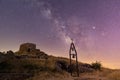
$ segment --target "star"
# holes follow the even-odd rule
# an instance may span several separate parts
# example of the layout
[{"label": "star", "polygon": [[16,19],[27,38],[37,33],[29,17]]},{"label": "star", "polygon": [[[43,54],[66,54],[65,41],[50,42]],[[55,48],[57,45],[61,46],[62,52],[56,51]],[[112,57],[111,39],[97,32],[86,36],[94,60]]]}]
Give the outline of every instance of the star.
[{"label": "star", "polygon": [[106,35],[105,32],[102,32],[101,35],[104,36]]},{"label": "star", "polygon": [[96,26],[93,26],[92,29],[95,30],[96,28]]}]

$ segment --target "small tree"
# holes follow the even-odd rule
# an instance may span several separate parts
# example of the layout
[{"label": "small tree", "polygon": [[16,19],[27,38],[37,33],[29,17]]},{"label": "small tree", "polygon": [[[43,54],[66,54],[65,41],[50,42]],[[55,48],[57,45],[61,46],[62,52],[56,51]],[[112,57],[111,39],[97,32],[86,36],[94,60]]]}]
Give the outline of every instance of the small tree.
[{"label": "small tree", "polygon": [[101,63],[96,61],[96,62],[91,64],[92,68],[96,70],[101,70],[101,65],[102,67]]}]

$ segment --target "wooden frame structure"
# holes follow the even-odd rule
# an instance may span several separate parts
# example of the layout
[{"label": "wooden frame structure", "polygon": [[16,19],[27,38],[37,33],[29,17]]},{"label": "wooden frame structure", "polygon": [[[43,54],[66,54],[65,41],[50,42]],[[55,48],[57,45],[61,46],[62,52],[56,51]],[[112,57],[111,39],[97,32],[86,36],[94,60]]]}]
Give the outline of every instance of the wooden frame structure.
[{"label": "wooden frame structure", "polygon": [[[70,62],[70,67],[72,64],[72,58],[76,58],[76,66],[75,64],[77,76],[79,77],[79,69],[78,65],[79,67],[78,62],[77,52],[74,44],[72,40],[72,42],[70,46],[69,54]],[[72,70],[70,70],[71,74],[72,77],[73,75],[73,74]]]}]

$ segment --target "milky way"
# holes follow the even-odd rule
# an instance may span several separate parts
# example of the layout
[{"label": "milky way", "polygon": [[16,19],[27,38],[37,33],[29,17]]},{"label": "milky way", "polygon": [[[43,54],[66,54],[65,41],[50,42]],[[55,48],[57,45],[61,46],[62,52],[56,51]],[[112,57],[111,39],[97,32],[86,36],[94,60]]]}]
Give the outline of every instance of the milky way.
[{"label": "milky way", "polygon": [[[54,25],[52,29],[54,30],[52,31],[56,31],[58,35],[54,35],[57,37],[59,36],[60,39],[64,41],[68,44],[70,44],[72,38],[76,44],[77,42],[79,47],[79,49],[89,50],[90,48],[95,46],[94,43],[95,45],[94,41],[95,42],[93,38],[90,38],[94,36],[94,32],[97,36],[98,32],[97,30],[96,32],[96,27],[93,23],[86,20],[85,20],[84,16],[83,18],[81,17],[77,17],[76,15],[72,14],[72,15],[68,13],[68,17],[64,17],[64,13],[65,14],[67,13],[62,10],[65,8],[66,11],[67,9],[67,8],[63,6],[66,6],[66,4],[65,5],[63,4],[64,5],[53,6],[54,4],[56,5],[56,4],[51,2],[52,1],[43,1],[37,0],[35,1],[31,1],[31,3],[33,6],[37,6],[40,10],[40,12],[46,19],[50,20],[53,25]],[[101,27],[101,31],[100,30],[101,35],[104,35],[104,32]],[[69,6],[72,4],[68,4],[67,6]],[[102,34],[101,32],[102,30],[103,32]],[[63,2],[62,0],[61,3]],[[73,9],[75,8],[70,8]]]}]

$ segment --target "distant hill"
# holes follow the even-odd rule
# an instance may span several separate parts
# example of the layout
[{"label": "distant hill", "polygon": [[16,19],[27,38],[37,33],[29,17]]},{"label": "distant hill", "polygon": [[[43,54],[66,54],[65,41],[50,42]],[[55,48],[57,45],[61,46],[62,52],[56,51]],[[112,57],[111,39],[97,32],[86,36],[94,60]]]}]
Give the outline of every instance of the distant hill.
[{"label": "distant hill", "polygon": [[[55,79],[60,80],[73,80],[73,79],[70,75],[70,71],[71,69],[74,74],[76,70],[74,62],[75,62],[74,60],[72,61],[73,63],[71,68],[69,63],[69,59],[61,57],[57,57],[49,55],[42,51],[38,49],[36,49],[36,45],[32,43],[25,43],[21,45],[19,51],[15,52],[11,51],[7,51],[7,53],[4,53],[0,52],[0,80],[57,80]],[[87,64],[79,62],[79,71],[81,74],[86,73],[91,73],[97,70],[96,69],[96,68],[89,64]]]}]

